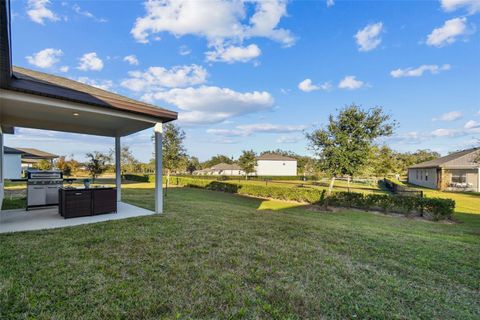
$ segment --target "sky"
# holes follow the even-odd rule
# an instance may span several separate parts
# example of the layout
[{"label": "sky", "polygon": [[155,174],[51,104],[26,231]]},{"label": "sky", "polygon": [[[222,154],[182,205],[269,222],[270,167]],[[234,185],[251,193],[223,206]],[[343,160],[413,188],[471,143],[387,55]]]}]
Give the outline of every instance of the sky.
[{"label": "sky", "polygon": [[[185,144],[189,154],[205,160],[216,154],[238,157],[243,150],[252,149],[257,152],[279,148],[305,155],[311,154],[304,134],[326,125],[329,115],[352,103],[367,109],[381,105],[399,124],[394,135],[381,141],[399,152],[432,149],[442,154],[480,144],[480,0],[402,1],[345,1],[223,0],[81,1],[12,0],[12,23],[13,61],[15,65],[66,77],[179,112],[177,123],[186,133]],[[80,160],[90,151],[107,151],[114,146],[113,139],[101,137],[17,128],[15,135],[6,135],[5,142],[10,147],[34,147],[61,155],[71,155]],[[148,161],[152,156],[151,129],[121,139],[122,143],[129,146],[140,161]]]}]

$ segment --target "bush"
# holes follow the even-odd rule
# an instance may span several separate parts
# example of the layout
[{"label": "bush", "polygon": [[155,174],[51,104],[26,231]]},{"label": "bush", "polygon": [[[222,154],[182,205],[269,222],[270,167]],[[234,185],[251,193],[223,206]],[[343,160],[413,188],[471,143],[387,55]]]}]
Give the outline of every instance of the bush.
[{"label": "bush", "polygon": [[454,211],[455,203],[452,199],[430,198],[426,198],[403,196],[394,196],[386,194],[367,194],[352,192],[334,192],[330,196],[326,196],[326,190],[310,188],[296,188],[277,186],[265,185],[243,184],[240,182],[222,181],[177,177],[179,185],[183,186],[199,188],[230,193],[234,193],[258,197],[301,202],[322,205],[326,204],[341,207],[355,208],[365,210],[380,210],[386,213],[390,212],[394,212],[406,214],[416,213],[421,215],[426,214],[431,216],[433,220],[447,219],[451,217]]},{"label": "bush", "polygon": [[142,174],[144,175],[136,174],[124,174],[122,176],[124,180],[139,182],[152,182],[151,177],[150,175]]}]

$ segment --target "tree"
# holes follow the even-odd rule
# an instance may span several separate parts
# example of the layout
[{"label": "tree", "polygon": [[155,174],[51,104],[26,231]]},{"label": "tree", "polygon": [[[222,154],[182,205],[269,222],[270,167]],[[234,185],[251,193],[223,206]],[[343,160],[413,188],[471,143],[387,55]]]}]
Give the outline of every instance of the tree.
[{"label": "tree", "polygon": [[188,157],[187,161],[186,170],[189,174],[194,174],[192,173],[200,168],[200,163],[197,157],[191,156],[192,157]]},{"label": "tree", "polygon": [[201,167],[204,168],[209,168],[216,165],[221,163],[232,164],[233,162],[233,160],[227,156],[225,155],[215,155],[217,156],[213,156],[211,159],[206,161],[202,163]]},{"label": "tree", "polygon": [[34,164],[34,166],[36,169],[43,170],[50,170],[52,169],[52,165],[51,161],[44,159],[42,159]]},{"label": "tree", "polygon": [[386,177],[390,174],[397,174],[401,172],[401,165],[396,152],[384,144],[382,147],[373,146],[371,150],[371,167],[370,169],[373,176],[380,177]]},{"label": "tree", "polygon": [[249,174],[255,172],[256,160],[256,154],[251,150],[249,151],[243,151],[241,156],[240,156],[238,160],[238,164],[242,169],[245,173],[245,178],[247,179]]},{"label": "tree", "polygon": [[367,110],[363,110],[358,106],[352,105],[341,109],[336,117],[330,115],[328,125],[311,133],[307,133],[306,136],[310,143],[310,147],[320,159],[319,164],[321,169],[331,176],[331,181],[329,189],[330,194],[333,188],[335,177],[347,175],[349,178],[355,176],[368,162],[370,150],[375,139],[380,137],[392,135],[397,122],[391,120],[390,116],[384,113],[381,107],[377,107]]},{"label": "tree", "polygon": [[166,170],[167,174],[166,185],[167,189],[170,181],[170,174],[179,168],[186,154],[185,148],[183,144],[185,137],[185,132],[179,127],[172,123],[168,123],[163,125],[163,144],[162,148],[163,154],[163,166]]},{"label": "tree", "polygon": [[436,159],[442,156],[437,152],[426,149],[421,149],[411,153],[412,152],[401,153],[397,154],[398,159],[400,168],[399,170],[402,174],[406,174],[408,167],[419,163]]},{"label": "tree", "polygon": [[64,176],[71,176],[78,171],[78,162],[73,159],[67,160],[66,156],[60,156],[55,162],[55,167],[62,172]]},{"label": "tree", "polygon": [[86,164],[87,171],[89,172],[92,177],[93,183],[97,177],[103,173],[108,169],[108,165],[111,160],[110,156],[97,151],[92,152],[94,153],[87,153],[86,156],[88,158],[88,162]]},{"label": "tree", "polygon": [[[130,172],[136,172],[139,166],[139,162],[134,156],[129,146],[126,145],[121,148],[120,156],[121,168],[121,172],[122,174]],[[114,159],[115,155],[115,151],[114,149],[110,149],[109,153],[109,157],[110,159]]]}]

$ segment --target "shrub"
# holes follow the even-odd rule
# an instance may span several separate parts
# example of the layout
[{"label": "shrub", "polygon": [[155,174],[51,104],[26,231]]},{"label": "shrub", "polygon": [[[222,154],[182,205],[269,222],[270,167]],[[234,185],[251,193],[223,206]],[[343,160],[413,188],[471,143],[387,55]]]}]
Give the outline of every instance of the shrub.
[{"label": "shrub", "polygon": [[122,176],[124,180],[140,182],[151,182],[150,176],[148,175],[142,174],[144,175],[136,174],[124,174]]},{"label": "shrub", "polygon": [[422,198],[423,202],[422,205],[425,212],[431,214],[434,221],[443,219],[447,219],[451,218],[455,208],[455,201],[451,199],[433,198]]},{"label": "shrub", "polygon": [[356,208],[366,210],[381,210],[386,213],[391,212],[396,212],[405,214],[416,213],[422,214],[425,213],[431,215],[432,219],[437,220],[450,218],[454,212],[455,202],[449,199],[433,198],[426,198],[402,196],[393,196],[386,194],[367,194],[352,192],[334,192],[330,196],[326,196],[326,190],[310,188],[295,188],[279,186],[266,185],[242,184],[241,182],[223,181],[178,177],[178,183],[183,186],[199,188],[258,197],[301,202],[322,205],[329,205],[343,207]]}]

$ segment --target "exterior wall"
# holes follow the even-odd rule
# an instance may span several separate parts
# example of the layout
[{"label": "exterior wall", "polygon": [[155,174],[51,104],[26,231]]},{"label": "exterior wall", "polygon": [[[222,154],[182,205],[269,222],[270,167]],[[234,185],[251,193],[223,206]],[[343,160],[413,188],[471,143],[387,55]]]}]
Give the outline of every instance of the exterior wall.
[{"label": "exterior wall", "polygon": [[437,180],[438,179],[437,174],[437,168],[409,168],[408,171],[408,182],[412,184],[432,189],[438,189]]},{"label": "exterior wall", "polygon": [[297,176],[297,161],[287,160],[289,161],[277,160],[257,160],[256,174],[259,176]]},{"label": "exterior wall", "polygon": [[[475,191],[480,192],[479,185],[480,181],[479,180],[479,169],[446,169],[445,172],[445,179],[446,185],[448,190],[457,191]],[[452,176],[457,175],[461,175],[465,175],[466,179],[466,185],[464,186],[455,185],[452,181]]]},{"label": "exterior wall", "polygon": [[242,170],[215,170],[210,173],[212,175],[217,175],[234,176],[240,176],[245,175],[244,171]]},{"label": "exterior wall", "polygon": [[4,178],[7,179],[20,179],[21,177],[22,168],[21,163],[21,155],[19,154],[5,154],[4,157]]}]

